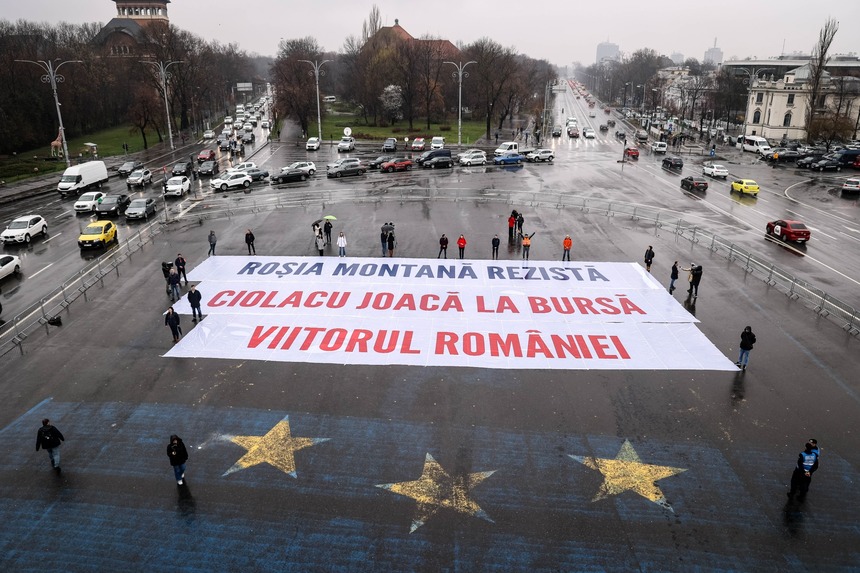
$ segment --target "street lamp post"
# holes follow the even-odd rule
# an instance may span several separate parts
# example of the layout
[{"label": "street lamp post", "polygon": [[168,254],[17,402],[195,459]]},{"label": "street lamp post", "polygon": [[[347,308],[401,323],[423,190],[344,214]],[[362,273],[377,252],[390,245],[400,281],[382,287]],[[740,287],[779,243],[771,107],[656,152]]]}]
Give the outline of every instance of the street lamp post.
[{"label": "street lamp post", "polygon": [[468,78],[468,73],[463,71],[470,64],[476,64],[476,61],[468,61],[465,64],[461,62],[457,63],[450,61],[446,61],[442,63],[453,65],[458,70],[452,73],[452,77],[458,78],[458,148],[461,147],[462,131],[462,81],[464,77]]},{"label": "street lamp post", "polygon": [[167,128],[168,128],[169,141],[171,150],[175,150],[170,119],[169,104],[167,89],[167,79],[169,76],[168,70],[171,65],[183,63],[185,61],[171,61],[166,64],[162,61],[155,62],[151,61],[139,61],[142,63],[152,65],[158,70],[165,104]]},{"label": "street lamp post", "polygon": [[325,72],[321,69],[324,64],[329,62],[332,60],[323,60],[322,62],[306,60],[298,60],[309,64],[313,67],[313,74],[315,78],[316,91],[317,107],[318,133],[319,140],[322,141],[321,122],[320,96],[319,91],[319,79],[320,75],[325,75]]},{"label": "street lamp post", "polygon": [[625,82],[624,84],[624,88],[622,104],[622,108],[626,109],[627,107],[627,101],[626,99],[627,89],[630,84],[630,82]]},{"label": "street lamp post", "polygon": [[758,74],[768,70],[773,71],[773,68],[752,68],[752,70],[740,67],[736,70],[746,73],[748,77],[744,82],[747,86],[747,94],[746,103],[744,111],[744,122],[741,135],[746,136],[746,130],[748,113],[750,101],[750,97],[753,80],[758,78]]},{"label": "street lamp post", "polygon": [[67,167],[71,166],[62,118],[60,104],[58,100],[57,89],[57,83],[64,83],[65,77],[57,73],[60,67],[67,63],[83,63],[79,60],[74,60],[62,61],[54,67],[53,61],[49,60],[43,61],[19,60],[14,60],[17,62],[31,63],[40,67],[45,73],[41,78],[42,83],[50,83],[52,90],[58,117],[60,135],[64,157]]}]

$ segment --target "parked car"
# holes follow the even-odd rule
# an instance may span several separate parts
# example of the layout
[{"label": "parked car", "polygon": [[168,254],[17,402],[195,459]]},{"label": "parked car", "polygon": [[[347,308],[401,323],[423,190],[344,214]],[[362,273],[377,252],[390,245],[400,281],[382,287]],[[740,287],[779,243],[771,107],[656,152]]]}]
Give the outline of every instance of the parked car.
[{"label": "parked car", "polygon": [[637,147],[627,146],[624,151],[624,156],[628,158],[638,160],[640,156],[640,152]]},{"label": "parked car", "polygon": [[367,168],[361,164],[360,160],[356,158],[342,158],[327,167],[327,177],[331,178],[335,177],[339,178],[343,176],[354,175],[362,175],[366,172]]},{"label": "parked car", "polygon": [[286,167],[281,169],[283,170],[290,169],[299,169],[303,171],[310,176],[314,175],[316,171],[315,163],[308,161],[299,161],[293,163]]},{"label": "parked car", "polygon": [[188,177],[184,176],[179,176],[173,177],[167,180],[164,190],[164,196],[174,196],[181,197],[190,190],[190,181]]},{"label": "parked car", "polygon": [[294,168],[284,167],[281,171],[270,178],[271,184],[280,184],[298,181],[305,181],[310,177],[306,171]]},{"label": "parked car", "polygon": [[553,162],[554,157],[553,151],[550,149],[542,148],[534,151],[526,155],[526,159],[530,162]]},{"label": "parked car", "polygon": [[47,223],[43,217],[34,214],[20,217],[13,220],[0,235],[0,239],[4,244],[19,243],[29,243],[33,237],[39,234],[47,236]]},{"label": "parked car", "polygon": [[795,150],[781,147],[771,150],[764,154],[765,160],[773,162],[795,162],[802,157],[801,153]]},{"label": "parked car", "polygon": [[140,161],[126,161],[118,168],[117,172],[119,176],[127,178],[133,171],[143,168],[144,164]]},{"label": "parked car", "polygon": [[746,179],[737,179],[732,182],[730,191],[745,194],[757,195],[759,191],[759,185],[754,180]]},{"label": "parked car", "polygon": [[681,170],[683,167],[683,160],[679,157],[672,156],[674,157],[667,157],[662,160],[662,167],[665,169]]},{"label": "parked car", "polygon": [[525,158],[522,155],[515,151],[506,151],[502,155],[495,157],[493,161],[495,165],[521,164]]},{"label": "parked car", "polygon": [[392,160],[395,156],[387,155],[383,155],[371,160],[368,164],[368,169],[378,169],[382,164]]},{"label": "parked car", "polygon": [[175,164],[171,172],[173,176],[182,176],[191,177],[192,173],[192,166],[191,162],[183,161]]},{"label": "parked car", "polygon": [[21,259],[17,256],[6,254],[0,255],[0,279],[2,279],[13,274],[17,275],[20,274],[21,264]]},{"label": "parked car", "polygon": [[233,167],[227,170],[230,172],[243,172],[249,169],[255,168],[258,166],[253,162],[242,162]]},{"label": "parked car", "polygon": [[811,233],[804,223],[794,220],[775,220],[777,221],[768,222],[766,226],[766,231],[768,235],[774,236],[779,238],[784,242],[790,241],[800,243],[806,243],[811,237]]},{"label": "parked car", "polygon": [[422,163],[420,167],[433,169],[437,168],[448,168],[453,167],[453,160],[451,156],[443,155],[438,155],[427,160]]},{"label": "parked car", "polygon": [[85,212],[90,213],[95,212],[99,202],[106,194],[102,192],[87,192],[80,196],[73,206],[76,213]]},{"label": "parked car", "polygon": [[206,161],[212,161],[216,160],[216,154],[214,150],[210,149],[204,149],[198,154],[197,159],[198,164],[202,163]]},{"label": "parked car", "polygon": [[832,170],[837,172],[841,171],[842,164],[837,156],[833,155],[828,155],[823,157],[809,168],[818,170],[822,172],[826,170]]},{"label": "parked car", "polygon": [[474,164],[482,165],[486,164],[487,160],[486,153],[482,150],[475,149],[466,152],[466,153],[459,155],[459,163],[462,165],[470,166]]},{"label": "parked car", "polygon": [[444,148],[445,141],[444,137],[438,136],[432,137],[430,150],[440,149]]},{"label": "parked car", "polygon": [[112,195],[108,195],[102,198],[96,209],[96,213],[100,217],[106,216],[123,215],[131,200],[129,196],[123,193],[119,193]]},{"label": "parked car", "polygon": [[418,137],[413,140],[411,144],[410,149],[414,151],[424,151],[426,144],[424,138]]},{"label": "parked car", "polygon": [[249,188],[252,181],[251,177],[244,171],[227,171],[217,178],[210,180],[210,188],[219,190],[223,192],[230,189]]},{"label": "parked car", "polygon": [[146,219],[151,215],[155,215],[157,208],[154,198],[137,198],[132,201],[126,210],[125,213],[126,220],[133,220]]},{"label": "parked car", "polygon": [[320,146],[320,139],[316,137],[312,137],[307,140],[306,145],[306,150],[319,150]]},{"label": "parked car", "polygon": [[860,179],[847,179],[843,184],[841,189],[843,193],[860,193]]},{"label": "parked car", "polygon": [[201,176],[213,176],[220,172],[219,164],[215,161],[206,161],[199,166],[198,173]]},{"label": "parked car", "polygon": [[133,186],[144,186],[152,183],[152,171],[146,168],[136,170],[130,174],[126,181],[127,187],[131,188]]},{"label": "parked car", "polygon": [[809,169],[819,161],[821,160],[824,155],[822,154],[813,153],[796,161],[796,166],[801,169],[805,168]]},{"label": "parked car", "polygon": [[708,182],[704,178],[697,176],[689,176],[682,179],[680,183],[681,188],[693,191],[706,191],[708,188]]},{"label": "parked car", "polygon": [[392,152],[397,150],[397,139],[392,137],[393,138],[387,138],[382,145],[381,151],[385,152]]},{"label": "parked car", "polygon": [[78,245],[80,249],[89,248],[100,248],[105,246],[110,243],[118,240],[117,229],[116,225],[112,221],[106,220],[100,220],[91,223],[83,230],[78,239]]},{"label": "parked car", "polygon": [[727,180],[728,171],[723,165],[710,163],[704,163],[702,170],[703,175],[707,175],[711,177],[716,178],[720,177]]},{"label": "parked car", "polygon": [[252,168],[245,171],[245,173],[249,175],[253,181],[261,181],[269,177],[269,173],[267,170],[258,168]]},{"label": "parked car", "polygon": [[381,171],[391,173],[395,171],[408,171],[412,169],[413,163],[411,159],[404,157],[397,157],[399,158],[394,158],[384,163],[380,167]]},{"label": "parked car", "polygon": [[337,152],[347,152],[355,150],[355,142],[354,138],[345,136],[341,138],[341,139],[337,146]]}]

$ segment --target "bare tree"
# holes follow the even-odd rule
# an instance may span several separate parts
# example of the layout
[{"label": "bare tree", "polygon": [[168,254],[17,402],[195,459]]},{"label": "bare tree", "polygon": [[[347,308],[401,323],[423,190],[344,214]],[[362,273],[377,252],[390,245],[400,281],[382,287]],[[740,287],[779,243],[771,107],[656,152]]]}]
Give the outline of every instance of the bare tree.
[{"label": "bare tree", "polygon": [[496,116],[501,98],[507,87],[508,83],[512,81],[517,69],[514,50],[503,47],[489,38],[483,38],[468,46],[464,51],[469,59],[477,62],[475,73],[476,81],[473,89],[476,96],[474,100],[483,107],[486,118],[486,137],[491,137],[492,122]]},{"label": "bare tree", "polygon": [[302,130],[307,133],[309,129],[309,118],[316,115],[317,105],[314,72],[310,65],[299,60],[306,60],[311,61],[320,59],[321,51],[315,39],[310,37],[299,39],[283,41],[278,56],[272,67],[273,82],[276,94],[275,106],[279,116],[294,118],[300,125]]},{"label": "bare tree", "polygon": [[822,79],[829,60],[829,51],[839,26],[839,22],[829,17],[820,31],[818,41],[813,50],[809,65],[809,95],[807,103],[806,123],[808,127],[807,134],[812,141],[810,128],[814,125],[822,89]]},{"label": "bare tree", "polygon": [[382,25],[382,20],[378,6],[374,4],[372,7],[367,19],[362,24],[362,31],[361,44],[363,45],[381,29]]}]

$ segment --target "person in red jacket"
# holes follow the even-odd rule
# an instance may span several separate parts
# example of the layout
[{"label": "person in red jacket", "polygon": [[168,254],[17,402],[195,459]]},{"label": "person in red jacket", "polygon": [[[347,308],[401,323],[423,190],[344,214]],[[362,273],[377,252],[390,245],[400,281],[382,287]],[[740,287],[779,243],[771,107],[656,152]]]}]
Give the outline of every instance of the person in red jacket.
[{"label": "person in red jacket", "polygon": [[467,242],[463,234],[461,234],[458,239],[457,243],[459,250],[459,258],[462,259],[464,258],[464,252]]},{"label": "person in red jacket", "polygon": [[572,245],[572,239],[568,233],[563,240],[563,256],[562,261],[570,261],[570,252]]},{"label": "person in red jacket", "polygon": [[516,211],[513,211],[511,215],[508,220],[509,230],[509,242],[513,242],[514,238],[514,231],[516,224],[517,219],[515,215]]}]

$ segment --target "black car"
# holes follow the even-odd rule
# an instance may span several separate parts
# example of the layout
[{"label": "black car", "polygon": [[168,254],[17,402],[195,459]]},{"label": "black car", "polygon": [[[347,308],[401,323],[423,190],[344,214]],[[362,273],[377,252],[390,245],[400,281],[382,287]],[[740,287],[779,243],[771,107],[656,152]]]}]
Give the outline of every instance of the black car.
[{"label": "black car", "polygon": [[810,166],[811,169],[818,170],[822,172],[826,170],[833,170],[838,172],[841,171],[842,164],[837,156],[833,155],[822,157],[819,161]]},{"label": "black car", "polygon": [[126,178],[134,171],[143,168],[144,164],[140,161],[127,161],[120,166],[117,171],[118,175],[122,178]]},{"label": "black car", "polygon": [[562,130],[561,126],[556,126],[553,128],[552,135],[554,137],[560,137],[562,134]]},{"label": "black car", "polygon": [[798,151],[785,148],[776,148],[767,153],[764,157],[766,161],[786,162],[790,161],[794,162],[802,157]]},{"label": "black car", "polygon": [[682,179],[680,183],[681,188],[689,190],[704,191],[708,190],[708,181],[701,177],[695,176],[689,176]]},{"label": "black car", "polygon": [[424,168],[449,168],[453,167],[453,159],[449,156],[437,156],[423,162],[421,166]]},{"label": "black car", "polygon": [[298,181],[306,181],[309,177],[308,173],[300,169],[287,169],[286,171],[282,171],[271,177],[271,184],[279,184]]},{"label": "black car", "polygon": [[382,146],[382,152],[392,152],[397,150],[397,142],[396,138],[387,138]]},{"label": "black car", "polygon": [[797,160],[796,164],[798,168],[810,168],[822,159],[823,155],[816,154],[812,154]]},{"label": "black car", "polygon": [[96,210],[97,215],[102,216],[107,216],[122,215],[131,201],[130,197],[128,195],[120,193],[121,194],[109,195],[102,198],[101,202],[97,205]]},{"label": "black car", "polygon": [[615,127],[616,123],[614,119],[610,119],[608,120],[607,121],[607,126],[610,127]]},{"label": "black car", "polygon": [[599,127],[599,131],[603,132],[607,132],[609,128],[607,124],[600,124]]},{"label": "black car", "polygon": [[242,142],[245,143],[250,143],[255,141],[255,134],[252,132],[245,132],[242,137]]},{"label": "black car", "polygon": [[679,157],[667,157],[662,160],[662,167],[665,169],[674,169],[678,170],[682,169],[683,165],[683,160]]},{"label": "black car", "polygon": [[623,130],[616,130],[615,135],[616,138],[626,139],[626,132]]},{"label": "black car", "polygon": [[206,161],[201,164],[198,170],[198,174],[201,176],[213,176],[219,173],[219,164],[215,161]]},{"label": "black car", "polygon": [[219,149],[223,151],[229,150],[230,148],[231,140],[227,138],[227,139],[222,140],[219,144]]},{"label": "black car", "polygon": [[269,177],[269,171],[257,168],[251,168],[244,171],[251,177],[252,181],[261,181],[264,179]]},{"label": "black car", "polygon": [[371,160],[368,164],[368,169],[379,169],[383,163],[385,163],[394,159],[394,156],[387,155],[383,155]]},{"label": "black car", "polygon": [[180,162],[174,165],[172,172],[172,176],[185,176],[190,178],[192,175],[192,162]]}]

